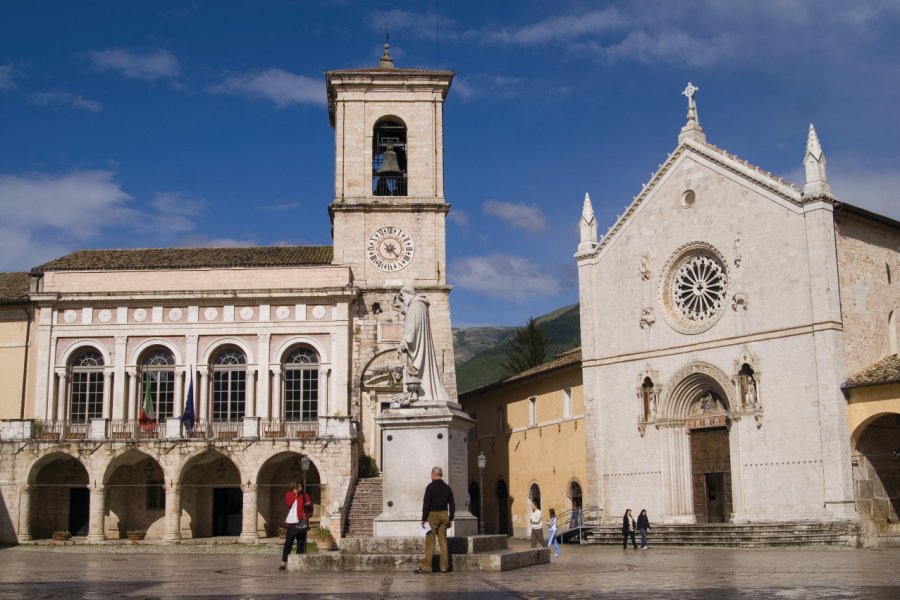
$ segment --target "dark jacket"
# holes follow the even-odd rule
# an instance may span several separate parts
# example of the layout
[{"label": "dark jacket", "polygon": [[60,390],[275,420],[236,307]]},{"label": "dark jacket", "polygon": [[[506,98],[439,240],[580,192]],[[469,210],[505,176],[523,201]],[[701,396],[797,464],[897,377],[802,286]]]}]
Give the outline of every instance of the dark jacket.
[{"label": "dark jacket", "polygon": [[442,479],[435,479],[426,488],[423,500],[422,519],[423,522],[428,521],[428,512],[449,510],[449,520],[453,521],[455,513],[455,505],[452,490]]},{"label": "dark jacket", "polygon": [[637,530],[646,529],[650,529],[649,519],[645,513],[639,515],[637,521]]},{"label": "dark jacket", "polygon": [[636,528],[634,526],[634,521],[633,517],[627,515],[623,516],[622,534],[629,534],[629,526],[631,526],[633,532]]}]

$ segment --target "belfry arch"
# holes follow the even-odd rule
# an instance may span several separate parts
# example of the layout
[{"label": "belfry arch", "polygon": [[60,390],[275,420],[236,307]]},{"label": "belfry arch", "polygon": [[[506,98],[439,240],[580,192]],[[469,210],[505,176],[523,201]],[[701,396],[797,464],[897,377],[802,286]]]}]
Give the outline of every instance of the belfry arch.
[{"label": "belfry arch", "polygon": [[740,518],[743,511],[739,493],[742,488],[739,430],[731,425],[741,417],[735,407],[733,388],[728,378],[721,370],[707,363],[692,363],[679,371],[671,378],[659,407],[659,425],[661,434],[662,468],[665,513],[669,522],[696,523],[730,522]]}]

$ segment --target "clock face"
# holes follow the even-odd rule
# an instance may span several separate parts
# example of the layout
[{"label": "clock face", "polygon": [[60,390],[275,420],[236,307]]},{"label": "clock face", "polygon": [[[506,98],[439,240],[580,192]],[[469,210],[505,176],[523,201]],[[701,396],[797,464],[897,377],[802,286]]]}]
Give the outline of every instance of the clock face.
[{"label": "clock face", "polygon": [[377,229],[369,238],[366,250],[368,258],[374,266],[383,271],[391,272],[403,269],[411,262],[414,252],[414,245],[411,236],[401,228],[390,226]]}]

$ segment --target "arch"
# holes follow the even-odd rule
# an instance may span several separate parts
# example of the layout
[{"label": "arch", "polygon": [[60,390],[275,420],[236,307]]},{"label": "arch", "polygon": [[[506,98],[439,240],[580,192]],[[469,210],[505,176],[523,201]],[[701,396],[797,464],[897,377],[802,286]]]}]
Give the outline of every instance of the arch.
[{"label": "arch", "polygon": [[251,349],[244,341],[233,337],[225,337],[216,340],[205,349],[202,359],[198,364],[210,365],[213,358],[216,355],[227,346],[235,346],[243,351],[248,365],[257,364]]},{"label": "arch", "polygon": [[304,344],[294,345],[285,355],[282,364],[282,396],[281,401],[284,419],[288,421],[314,421],[319,417],[320,401],[320,364],[319,357],[314,349]]},{"label": "arch", "polygon": [[176,365],[184,365],[183,359],[177,346],[169,340],[161,338],[153,338],[142,342],[137,346],[131,354],[128,365],[139,365],[143,354],[148,351],[157,346],[161,346],[167,349],[172,353]]},{"label": "arch", "polygon": [[126,539],[128,530],[145,530],[149,539],[161,539],[165,526],[165,492],[166,470],[159,458],[137,448],[127,448],[117,453],[108,463],[103,476],[105,501],[103,531],[107,534],[111,531],[118,531],[117,539]]},{"label": "arch", "polygon": [[273,358],[275,363],[283,363],[287,354],[297,346],[307,346],[313,349],[318,355],[320,364],[326,364],[330,363],[329,355],[324,346],[317,340],[309,336],[296,336],[282,342],[275,351]]},{"label": "arch", "polygon": [[54,531],[70,531],[75,537],[88,534],[89,510],[89,494],[90,474],[83,462],[74,454],[60,450],[56,450],[34,461],[29,470],[27,480],[31,487],[30,510],[26,517],[33,539],[49,538]]},{"label": "arch", "polygon": [[408,128],[403,119],[393,115],[384,115],[375,121],[372,128],[372,194],[376,196],[407,196],[407,156],[408,152],[407,141]]},{"label": "arch", "polygon": [[886,412],[868,419],[854,433],[855,438],[853,460],[854,495],[857,501],[857,509],[861,518],[873,524],[878,531],[891,530],[900,518],[900,470],[896,467],[900,459],[900,414],[893,412]]},{"label": "arch", "polygon": [[726,412],[731,412],[735,405],[733,397],[732,387],[727,376],[719,369],[705,362],[695,362],[679,370],[670,380],[670,384],[665,387],[666,392],[659,408],[661,418],[681,420],[687,418],[692,404],[698,397],[710,392],[719,397],[724,404]]},{"label": "arch", "polygon": [[241,457],[224,452],[221,448],[211,448],[207,447],[187,457],[182,463],[177,475],[177,480],[181,488],[182,530],[189,529],[191,537],[238,536],[241,532],[241,521],[243,509],[243,492],[240,485],[246,479],[246,471],[243,467]]},{"label": "arch", "polygon": [[495,494],[497,501],[497,522],[498,524],[497,533],[502,534],[509,534],[510,528],[509,494],[507,484],[502,478],[498,478],[495,485]]},{"label": "arch", "polygon": [[[540,509],[541,505],[541,492],[539,484],[534,480],[529,484],[528,496],[527,496],[530,502],[535,502]],[[530,514],[531,509],[530,504],[527,509]]]},{"label": "arch", "polygon": [[881,411],[868,416],[866,419],[859,423],[851,434],[851,452],[857,452],[857,444],[861,435],[869,425],[882,418],[883,417],[894,415],[900,415],[900,413],[888,411]]},{"label": "arch", "polygon": [[87,347],[91,347],[101,354],[103,358],[104,365],[108,366],[112,364],[111,356],[107,349],[97,340],[85,338],[72,342],[58,358],[57,366],[64,366],[68,365],[72,357],[82,351]]},{"label": "arch", "polygon": [[[302,461],[303,453],[289,450],[277,452],[266,458],[258,468],[254,477],[257,493],[258,518],[262,521],[256,525],[265,531],[267,536],[271,537],[277,534],[277,528],[283,524],[287,508],[284,502],[284,495],[293,480],[303,482]],[[306,490],[311,497],[314,506],[311,520],[320,520],[325,511],[322,505],[323,489],[326,485],[325,472],[319,468],[323,464],[321,456],[305,453],[310,463],[305,480]]]}]

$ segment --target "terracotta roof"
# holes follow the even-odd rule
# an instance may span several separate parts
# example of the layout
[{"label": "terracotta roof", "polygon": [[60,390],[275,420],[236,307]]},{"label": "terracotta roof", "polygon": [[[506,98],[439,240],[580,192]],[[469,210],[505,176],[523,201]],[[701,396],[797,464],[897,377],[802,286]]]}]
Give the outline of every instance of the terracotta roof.
[{"label": "terracotta roof", "polygon": [[900,383],[900,355],[894,354],[886,357],[850,377],[840,386],[844,389],[889,384]]},{"label": "terracotta roof", "polygon": [[900,228],[900,222],[887,216],[876,213],[863,208],[840,201],[835,201],[835,213],[846,212],[870,220],[874,221],[893,228]]},{"label": "terracotta roof", "polygon": [[332,246],[261,246],[257,247],[187,248],[130,249],[102,250],[80,250],[33,268],[32,272],[61,271],[150,270],[193,268],[265,267],[278,267],[331,264],[333,253]]},{"label": "terracotta roof", "polygon": [[25,272],[2,272],[0,275],[0,303],[4,303],[8,304],[24,302],[28,300],[28,295],[30,287],[30,274]]}]

